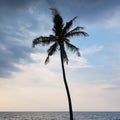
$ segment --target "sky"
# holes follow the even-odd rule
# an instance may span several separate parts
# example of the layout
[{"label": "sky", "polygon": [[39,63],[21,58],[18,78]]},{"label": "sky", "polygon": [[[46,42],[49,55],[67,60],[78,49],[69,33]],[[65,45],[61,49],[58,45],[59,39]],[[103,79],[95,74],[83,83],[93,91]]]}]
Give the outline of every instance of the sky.
[{"label": "sky", "polygon": [[120,51],[120,0],[52,0],[0,0],[0,111],[68,111],[68,105],[66,93],[63,81],[60,61],[59,52],[50,58],[50,62],[48,65],[44,65],[45,58],[47,57],[47,51],[48,47],[44,47],[40,45],[36,46],[33,50],[32,45],[33,39],[40,36],[47,36],[52,33],[52,27],[53,25],[51,12],[49,8],[57,8],[63,18],[64,23],[70,20],[76,16],[79,16],[74,22],[73,28],[77,26],[81,26],[85,27],[84,31],[88,33],[90,37],[85,37],[85,38],[81,36],[72,38],[70,42],[80,49],[81,57],[78,57],[74,54],[68,51],[69,63],[68,65],[65,64],[66,73],[67,79],[71,94],[73,106],[73,111],[120,111]]}]

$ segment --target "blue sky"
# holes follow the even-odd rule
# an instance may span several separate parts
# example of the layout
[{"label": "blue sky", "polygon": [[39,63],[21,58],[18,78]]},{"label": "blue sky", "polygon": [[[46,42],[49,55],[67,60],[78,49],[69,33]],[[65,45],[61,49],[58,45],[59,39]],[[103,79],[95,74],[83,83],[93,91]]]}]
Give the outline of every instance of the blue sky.
[{"label": "blue sky", "polygon": [[69,58],[69,64],[65,65],[67,78],[69,84],[72,97],[73,105],[73,109],[76,111],[116,111],[120,111],[120,66],[120,39],[119,41],[120,33],[120,0],[62,0],[58,1],[54,0],[0,0],[0,99],[0,111],[12,111],[16,110],[21,111],[29,110],[48,111],[53,111],[68,110],[67,100],[62,77],[59,55],[58,53],[50,58],[50,62],[48,65],[44,65],[44,61],[47,55],[46,51],[47,47],[38,46],[33,49],[32,46],[32,40],[37,37],[43,35],[47,36],[52,33],[52,17],[51,12],[49,8],[54,7],[58,9],[64,20],[64,22],[68,21],[77,15],[78,17],[74,23],[73,27],[77,26],[81,26],[85,27],[85,31],[89,34],[89,37],[76,37],[71,39],[71,43],[75,45],[80,48],[81,57],[78,57],[72,53],[68,52]]}]

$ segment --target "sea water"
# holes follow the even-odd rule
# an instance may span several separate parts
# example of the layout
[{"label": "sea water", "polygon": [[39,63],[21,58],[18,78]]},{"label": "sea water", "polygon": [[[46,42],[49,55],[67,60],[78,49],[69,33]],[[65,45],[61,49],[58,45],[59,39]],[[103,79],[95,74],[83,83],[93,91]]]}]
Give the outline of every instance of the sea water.
[{"label": "sea water", "polygon": [[[67,112],[0,112],[0,120],[69,120],[69,113]],[[120,120],[120,112],[74,112],[74,120]]]}]

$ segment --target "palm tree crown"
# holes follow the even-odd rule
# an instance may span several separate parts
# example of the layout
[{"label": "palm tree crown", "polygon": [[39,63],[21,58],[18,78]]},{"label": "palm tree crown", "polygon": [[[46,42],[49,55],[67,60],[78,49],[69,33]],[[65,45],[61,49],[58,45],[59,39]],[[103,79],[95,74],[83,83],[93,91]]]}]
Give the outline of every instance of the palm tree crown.
[{"label": "palm tree crown", "polygon": [[66,23],[66,24],[63,23],[63,19],[62,18],[57,10],[58,9],[52,8],[51,8],[53,16],[53,26],[52,30],[54,34],[53,35],[45,36],[41,36],[33,40],[33,47],[36,47],[34,46],[38,44],[47,45],[52,44],[48,50],[47,51],[48,55],[45,61],[45,63],[46,65],[49,61],[49,57],[53,55],[58,49],[60,52],[61,64],[62,68],[63,78],[65,86],[68,99],[69,106],[70,120],[73,120],[73,118],[72,104],[69,88],[67,84],[66,76],[64,67],[64,63],[65,61],[68,65],[68,59],[65,49],[65,47],[67,47],[69,51],[70,50],[77,53],[78,56],[80,56],[79,50],[80,49],[70,43],[70,38],[74,36],[78,36],[80,35],[85,36],[89,35],[85,32],[83,31],[81,31],[85,28],[78,26],[71,30],[71,29],[73,22],[77,17],[75,17],[71,20],[67,22]]},{"label": "palm tree crown", "polygon": [[78,48],[72,44],[70,42],[70,38],[74,36],[88,36],[87,32],[81,31],[85,28],[78,26],[71,30],[71,29],[73,22],[77,17],[77,16],[73,18],[73,19],[68,22],[67,21],[65,25],[63,22],[63,20],[61,16],[57,10],[58,9],[52,8],[51,9],[53,17],[53,26],[52,30],[54,34],[53,35],[45,36],[41,36],[33,40],[33,47],[36,47],[34,46],[38,44],[47,45],[52,44],[48,50],[47,51],[48,55],[45,61],[45,63],[46,65],[49,61],[49,57],[53,55],[57,50],[61,49],[62,51],[62,53],[63,61],[67,63],[68,65],[68,59],[65,49],[65,47],[69,48],[67,49],[73,52],[76,52],[78,56],[80,56],[79,49],[80,48]]}]

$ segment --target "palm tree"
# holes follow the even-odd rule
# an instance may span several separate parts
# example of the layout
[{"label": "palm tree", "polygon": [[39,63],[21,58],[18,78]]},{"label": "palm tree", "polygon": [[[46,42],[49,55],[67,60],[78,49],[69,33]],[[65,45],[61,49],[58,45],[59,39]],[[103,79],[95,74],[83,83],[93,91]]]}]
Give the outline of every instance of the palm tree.
[{"label": "palm tree", "polygon": [[65,70],[64,66],[64,62],[66,62],[68,65],[68,59],[65,49],[67,46],[68,50],[69,50],[73,52],[76,52],[79,57],[80,55],[79,50],[80,49],[70,43],[70,38],[74,36],[88,36],[87,32],[81,31],[85,28],[78,26],[71,30],[70,29],[73,23],[73,21],[78,17],[75,17],[64,25],[63,20],[60,14],[57,9],[53,8],[51,8],[52,13],[53,17],[53,26],[52,30],[54,34],[53,35],[45,36],[41,36],[33,40],[33,47],[36,47],[34,46],[38,44],[47,45],[52,44],[48,50],[47,51],[48,55],[45,61],[45,63],[46,65],[49,61],[50,56],[51,56],[57,52],[58,49],[60,51],[60,55],[62,68],[63,78],[67,94],[69,106],[70,120],[73,120],[73,116],[72,105],[70,93],[66,78]]}]

